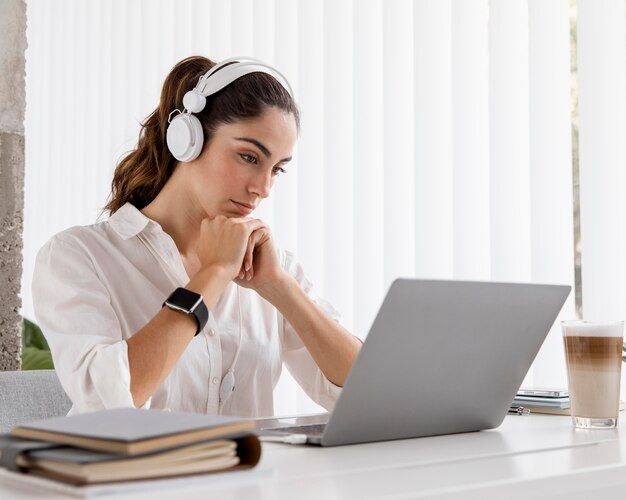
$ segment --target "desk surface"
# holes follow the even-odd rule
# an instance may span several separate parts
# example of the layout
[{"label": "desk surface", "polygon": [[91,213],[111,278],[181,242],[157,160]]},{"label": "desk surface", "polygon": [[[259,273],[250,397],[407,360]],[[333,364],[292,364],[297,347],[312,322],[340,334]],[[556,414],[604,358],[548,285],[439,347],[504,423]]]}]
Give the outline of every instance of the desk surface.
[{"label": "desk surface", "polygon": [[[569,417],[533,415],[529,416],[508,416],[498,429],[480,432],[330,448],[322,448],[264,443],[262,461],[252,470],[111,487],[92,487],[82,490],[90,496],[106,494],[112,498],[163,499],[182,495],[186,498],[248,499],[337,498],[344,499],[359,498],[516,499],[549,498],[553,499],[602,498],[623,498],[626,485],[626,438],[621,438],[619,430],[599,431],[580,431],[573,428]],[[42,498],[68,498],[62,494],[55,495],[29,486],[15,484],[6,478],[0,479],[0,498],[24,499],[36,497],[35,493],[39,491]]]}]

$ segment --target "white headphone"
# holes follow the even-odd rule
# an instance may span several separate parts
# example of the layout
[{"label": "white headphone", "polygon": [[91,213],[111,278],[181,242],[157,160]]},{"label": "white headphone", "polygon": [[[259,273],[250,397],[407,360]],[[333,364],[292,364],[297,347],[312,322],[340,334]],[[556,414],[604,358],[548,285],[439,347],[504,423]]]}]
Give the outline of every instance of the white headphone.
[{"label": "white headphone", "polygon": [[[239,78],[248,74],[258,72],[269,74],[278,80],[281,85],[293,96],[293,92],[289,83],[283,74],[274,68],[258,60],[246,57],[234,57],[226,60],[212,67],[207,73],[200,77],[197,85],[183,96],[183,111],[176,109],[171,112],[168,118],[168,126],[166,139],[169,151],[180,162],[189,162],[197,158],[201,152],[204,141],[202,125],[194,113],[198,113],[204,109],[207,97],[221,90]],[[175,113],[179,114],[172,118]]]}]

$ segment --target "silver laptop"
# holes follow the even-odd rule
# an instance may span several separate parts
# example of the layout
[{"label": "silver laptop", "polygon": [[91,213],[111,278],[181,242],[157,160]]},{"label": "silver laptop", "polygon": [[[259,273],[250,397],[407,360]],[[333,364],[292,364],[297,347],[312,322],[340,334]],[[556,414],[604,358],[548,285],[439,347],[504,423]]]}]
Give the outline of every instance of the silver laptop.
[{"label": "silver laptop", "polygon": [[[494,428],[501,424],[524,378],[570,291],[571,286],[551,285],[398,279],[390,287],[333,411],[321,423],[319,415],[311,425],[287,425],[281,418],[258,421],[259,435],[291,442],[330,446],[466,432]],[[289,440],[287,436],[307,437]]]}]

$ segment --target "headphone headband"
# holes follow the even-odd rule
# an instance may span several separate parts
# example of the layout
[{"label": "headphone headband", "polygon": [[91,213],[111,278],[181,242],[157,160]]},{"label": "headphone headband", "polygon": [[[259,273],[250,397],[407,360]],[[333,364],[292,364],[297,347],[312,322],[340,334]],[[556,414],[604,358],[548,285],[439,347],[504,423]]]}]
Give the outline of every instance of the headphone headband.
[{"label": "headphone headband", "polygon": [[293,98],[293,93],[291,87],[285,77],[273,68],[256,61],[251,62],[231,63],[227,65],[222,64],[216,69],[220,71],[212,71],[201,77],[194,90],[207,97],[221,90],[239,78],[251,73],[259,72],[268,74],[276,79],[289,93]]},{"label": "headphone headband", "polygon": [[[244,56],[240,57],[235,57],[227,59],[215,65],[206,73],[200,79],[195,88],[202,93],[206,97],[220,90],[240,77],[253,72],[262,72],[272,76],[294,97],[293,91],[286,77],[279,71],[275,68],[266,64],[259,60],[249,57]],[[212,90],[212,87],[208,89],[208,78],[219,72],[220,76],[227,70],[231,72],[242,73],[237,76],[233,73],[232,80],[216,90]],[[247,67],[247,71],[242,70]]]}]

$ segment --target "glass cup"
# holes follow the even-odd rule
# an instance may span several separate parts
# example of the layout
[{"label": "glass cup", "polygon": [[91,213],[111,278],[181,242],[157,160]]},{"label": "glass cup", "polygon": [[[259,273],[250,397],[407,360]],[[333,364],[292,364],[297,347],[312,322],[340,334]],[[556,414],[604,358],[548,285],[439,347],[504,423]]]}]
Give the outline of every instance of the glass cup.
[{"label": "glass cup", "polygon": [[620,387],[623,344],[623,321],[594,322],[580,320],[561,322],[565,349],[572,419],[575,427],[585,429],[610,429],[616,427],[619,413]]}]

